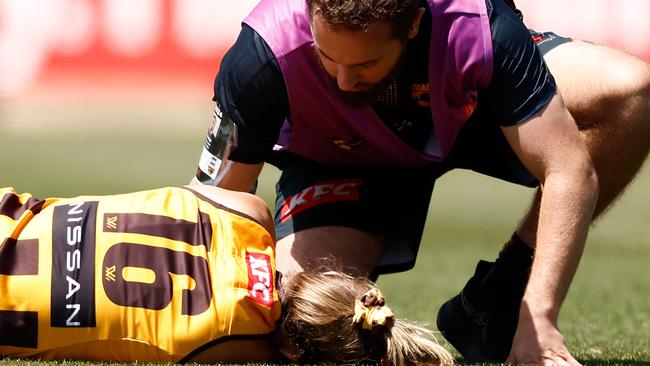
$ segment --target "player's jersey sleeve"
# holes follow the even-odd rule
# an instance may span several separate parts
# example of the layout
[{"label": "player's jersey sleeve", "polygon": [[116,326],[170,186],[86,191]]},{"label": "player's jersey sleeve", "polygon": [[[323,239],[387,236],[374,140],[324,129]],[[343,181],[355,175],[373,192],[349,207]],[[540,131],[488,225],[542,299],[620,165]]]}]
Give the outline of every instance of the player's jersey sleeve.
[{"label": "player's jersey sleeve", "polygon": [[492,35],[494,66],[493,78],[491,84],[484,90],[479,91],[479,102],[490,120],[502,126],[509,126],[518,124],[527,120],[541,110],[548,104],[555,93],[556,85],[553,77],[549,71],[538,48],[532,39],[530,33],[522,23],[519,17],[504,1],[487,1],[490,14],[490,24]]},{"label": "player's jersey sleeve", "polygon": [[231,118],[238,128],[236,146],[229,158],[234,161],[245,163],[263,163],[270,153],[278,137],[280,129],[289,112],[288,97],[283,77],[276,59],[266,43],[252,28],[243,23],[242,29],[234,45],[224,56],[214,86],[214,99],[223,114]]}]

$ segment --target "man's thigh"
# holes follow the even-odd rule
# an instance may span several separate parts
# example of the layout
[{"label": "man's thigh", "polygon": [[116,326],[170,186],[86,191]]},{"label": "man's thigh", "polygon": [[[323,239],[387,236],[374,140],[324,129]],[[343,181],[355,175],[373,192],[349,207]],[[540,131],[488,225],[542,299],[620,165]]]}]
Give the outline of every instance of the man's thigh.
[{"label": "man's thigh", "polygon": [[[386,254],[379,263],[378,272],[383,273],[410,269],[414,264],[425,222],[436,173],[430,168],[350,167],[336,167],[326,166],[291,155],[283,160],[281,177],[276,187],[275,223],[278,241],[290,240],[291,248],[287,248],[286,241],[282,243],[284,251],[289,250],[292,255],[312,250],[313,246],[318,246],[317,253],[326,253],[330,247],[332,252],[344,250],[336,237],[343,231],[336,228],[345,228],[350,237],[358,236],[363,240],[379,239],[387,244]],[[360,249],[351,247],[349,251],[363,253]],[[305,248],[293,248],[299,244]]]},{"label": "man's thigh", "polygon": [[318,226],[301,230],[283,237],[276,244],[276,267],[287,279],[294,273],[309,270],[327,271],[332,270],[342,271],[357,276],[369,276],[377,265],[384,253],[388,241],[380,235],[349,227],[341,226]]}]

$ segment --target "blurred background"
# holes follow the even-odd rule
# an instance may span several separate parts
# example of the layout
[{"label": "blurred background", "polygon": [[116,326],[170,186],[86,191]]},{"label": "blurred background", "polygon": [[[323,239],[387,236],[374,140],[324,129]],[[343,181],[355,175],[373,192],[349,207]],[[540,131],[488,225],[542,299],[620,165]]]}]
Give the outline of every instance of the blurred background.
[{"label": "blurred background", "polygon": [[[38,194],[108,193],[130,188],[140,188],[163,184],[182,184],[192,176],[211,113],[212,84],[222,55],[237,36],[242,18],[257,4],[253,0],[0,0],[0,130],[2,161],[0,165],[0,185],[13,185]],[[526,23],[537,30],[552,30],[563,35],[586,39],[620,48],[650,60],[650,44],[646,37],[650,32],[650,0],[575,0],[568,2],[557,0],[535,1],[521,0],[516,3],[523,10]],[[73,181],[88,187],[80,190],[56,183]]]},{"label": "blurred background", "polygon": [[[194,173],[212,111],[212,85],[222,55],[238,34],[241,20],[258,2],[250,0],[0,0],[0,186],[14,186],[18,192],[32,192],[36,197],[115,193],[188,183]],[[617,206],[594,226],[581,267],[562,314],[567,338],[583,357],[593,358],[631,355],[650,362],[650,305],[645,299],[648,290],[647,267],[650,256],[650,173],[646,167]],[[533,191],[460,170],[442,177],[436,188],[416,269],[405,274],[381,277],[380,281],[397,308],[409,317],[434,324],[435,309],[464,285],[479,258],[493,259],[528,204]],[[650,61],[650,21],[650,0],[548,0],[542,1],[518,0],[528,26],[540,31],[551,30],[559,34],[615,46]],[[274,181],[278,172],[267,166],[260,182],[259,194],[272,206]]]},{"label": "blurred background", "polygon": [[194,0],[0,0],[0,154],[0,184],[40,195],[72,195],[84,193],[111,193],[163,185],[185,184],[193,176],[212,111],[212,85],[222,55],[238,34],[241,20],[255,5],[254,1]]}]

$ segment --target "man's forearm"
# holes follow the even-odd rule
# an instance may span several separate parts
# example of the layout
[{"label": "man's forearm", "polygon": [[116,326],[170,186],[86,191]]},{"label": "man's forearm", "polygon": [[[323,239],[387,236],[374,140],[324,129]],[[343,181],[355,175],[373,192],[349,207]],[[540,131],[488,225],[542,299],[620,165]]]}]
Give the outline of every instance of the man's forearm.
[{"label": "man's forearm", "polygon": [[593,170],[588,169],[577,178],[551,175],[547,178],[543,187],[535,254],[528,285],[523,300],[532,317],[544,316],[553,321],[557,321],[559,310],[568,290],[581,258],[598,195],[598,183]]}]

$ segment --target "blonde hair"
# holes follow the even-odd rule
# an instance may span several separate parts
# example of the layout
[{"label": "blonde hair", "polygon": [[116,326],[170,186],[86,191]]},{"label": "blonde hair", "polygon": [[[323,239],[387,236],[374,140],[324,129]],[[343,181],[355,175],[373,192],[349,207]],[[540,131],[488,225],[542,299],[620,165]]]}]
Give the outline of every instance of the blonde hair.
[{"label": "blonde hair", "polygon": [[[425,328],[408,322],[395,319],[390,309],[384,305],[381,295],[372,282],[363,277],[354,277],[338,271],[326,272],[302,272],[294,275],[283,287],[283,319],[280,326],[284,332],[300,351],[300,363],[330,363],[347,364],[378,363],[382,360],[391,365],[427,365],[446,366],[453,365],[453,359],[450,353],[436,342],[432,332]],[[385,315],[373,317],[372,313]]]}]

